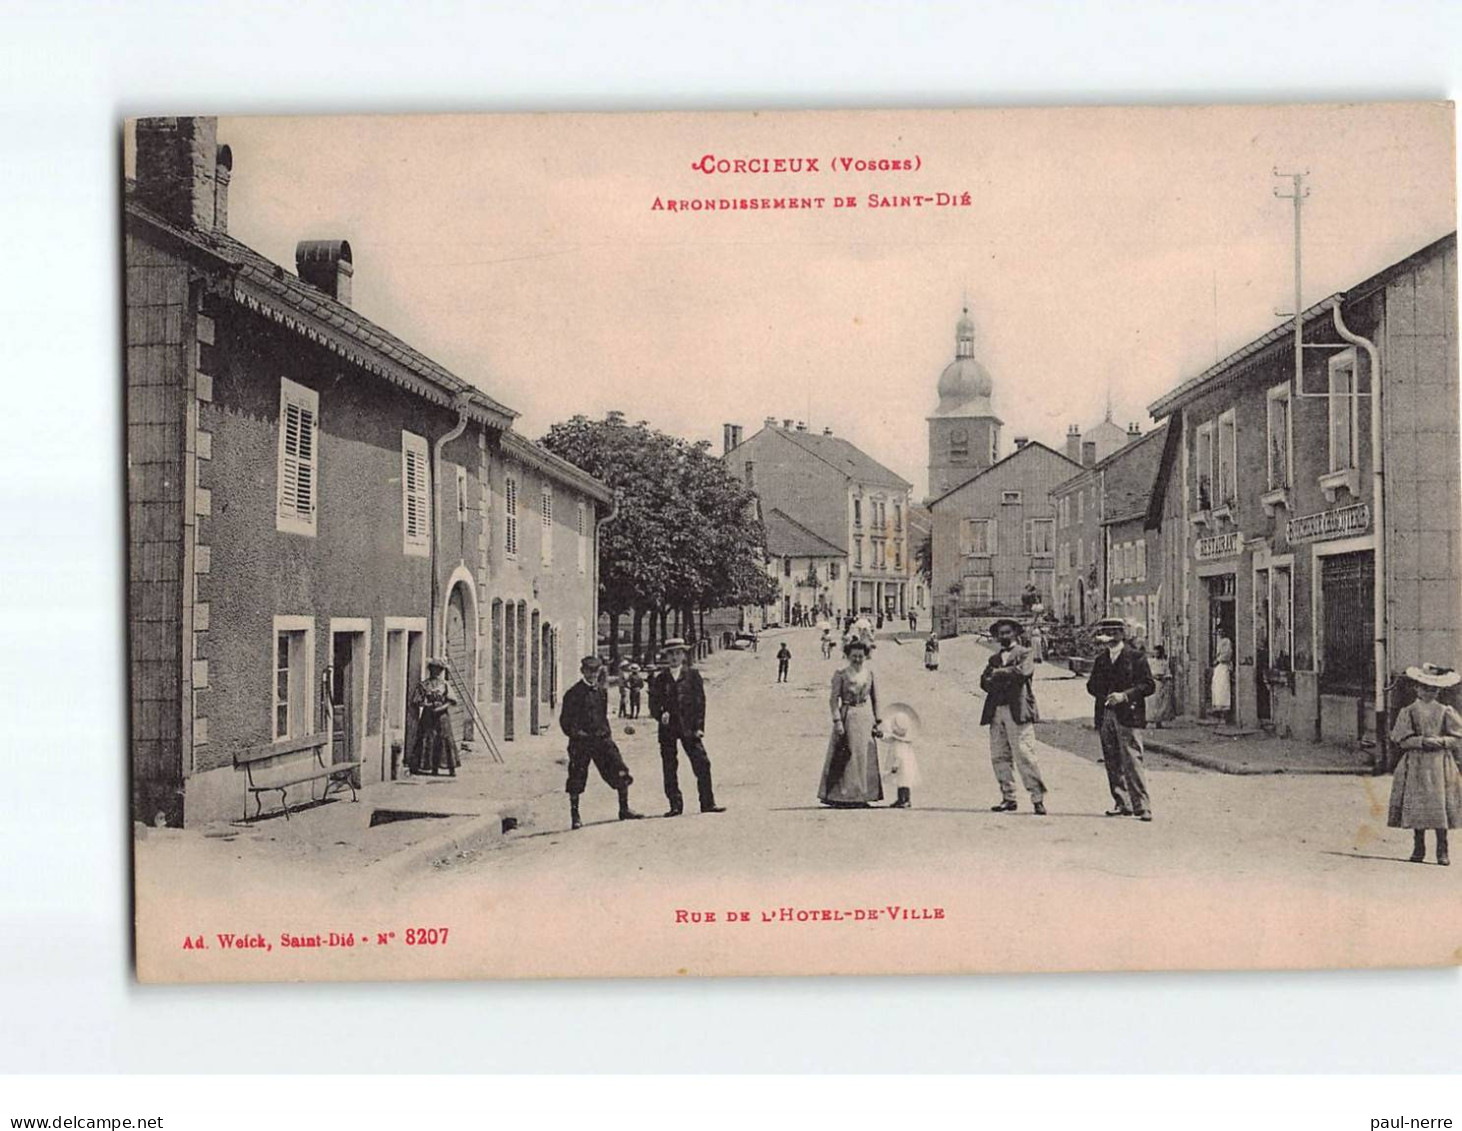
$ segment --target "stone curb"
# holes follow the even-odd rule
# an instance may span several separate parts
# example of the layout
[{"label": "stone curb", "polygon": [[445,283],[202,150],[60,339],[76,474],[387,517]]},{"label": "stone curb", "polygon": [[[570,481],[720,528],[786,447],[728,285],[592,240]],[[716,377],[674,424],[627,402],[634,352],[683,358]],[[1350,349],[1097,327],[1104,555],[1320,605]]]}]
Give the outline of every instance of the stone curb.
[{"label": "stone curb", "polygon": [[518,829],[527,828],[532,823],[525,819],[523,814],[505,809],[473,817],[451,830],[408,846],[371,864],[368,869],[376,874],[401,875],[418,872],[439,859],[475,850],[485,845],[503,842],[508,837],[501,827],[505,818],[516,818]]},{"label": "stone curb", "polygon": [[1240,766],[1221,758],[1161,742],[1153,741],[1144,733],[1143,742],[1144,748],[1216,772],[1238,776],[1285,775],[1374,777],[1372,768],[1327,767],[1323,766],[1297,768],[1264,766]]}]

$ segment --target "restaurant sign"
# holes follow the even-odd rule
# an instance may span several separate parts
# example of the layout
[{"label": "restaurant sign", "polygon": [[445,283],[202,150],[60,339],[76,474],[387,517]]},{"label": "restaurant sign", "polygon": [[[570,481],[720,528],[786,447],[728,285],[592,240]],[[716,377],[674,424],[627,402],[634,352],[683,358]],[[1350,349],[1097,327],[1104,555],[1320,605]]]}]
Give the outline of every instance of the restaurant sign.
[{"label": "restaurant sign", "polygon": [[1208,561],[1237,555],[1240,551],[1240,534],[1236,530],[1226,533],[1197,539],[1195,545],[1195,558],[1200,561]]},{"label": "restaurant sign", "polygon": [[1359,535],[1369,530],[1371,522],[1370,506],[1367,502],[1291,519],[1286,524],[1286,539],[1293,545],[1349,535]]}]

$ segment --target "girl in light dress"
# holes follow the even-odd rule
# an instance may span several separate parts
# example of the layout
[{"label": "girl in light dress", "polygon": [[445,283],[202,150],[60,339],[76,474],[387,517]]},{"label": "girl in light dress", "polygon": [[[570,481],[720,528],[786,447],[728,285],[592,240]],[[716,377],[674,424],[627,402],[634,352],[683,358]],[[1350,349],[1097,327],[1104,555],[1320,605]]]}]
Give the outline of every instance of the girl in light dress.
[{"label": "girl in light dress", "polygon": [[1462,717],[1455,709],[1438,701],[1439,690],[1457,685],[1462,678],[1457,672],[1431,663],[1405,670],[1416,689],[1416,699],[1398,712],[1389,738],[1400,753],[1393,777],[1388,816],[1388,827],[1413,829],[1412,862],[1421,863],[1425,858],[1425,829],[1434,829],[1438,865],[1449,865],[1448,829],[1462,827],[1462,773],[1458,766],[1459,741],[1462,737]]},{"label": "girl in light dress", "polygon": [[896,790],[896,800],[890,808],[910,808],[912,788],[921,784],[922,779],[915,752],[915,743],[920,729],[918,715],[911,706],[897,702],[889,708],[886,735],[880,747],[880,752],[884,759],[884,767],[891,783]]}]

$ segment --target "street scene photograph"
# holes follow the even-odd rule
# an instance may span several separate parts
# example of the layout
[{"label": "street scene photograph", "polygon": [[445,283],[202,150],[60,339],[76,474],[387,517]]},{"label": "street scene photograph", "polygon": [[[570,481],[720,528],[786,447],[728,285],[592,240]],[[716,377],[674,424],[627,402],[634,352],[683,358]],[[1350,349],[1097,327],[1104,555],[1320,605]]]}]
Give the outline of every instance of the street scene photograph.
[{"label": "street scene photograph", "polygon": [[1449,102],[1155,108],[305,117],[145,116],[125,122],[120,193],[125,369],[128,745],[137,974],[146,983],[1399,967],[1462,963],[1462,857],[1451,866],[1462,815],[1462,560],[1454,111]]}]

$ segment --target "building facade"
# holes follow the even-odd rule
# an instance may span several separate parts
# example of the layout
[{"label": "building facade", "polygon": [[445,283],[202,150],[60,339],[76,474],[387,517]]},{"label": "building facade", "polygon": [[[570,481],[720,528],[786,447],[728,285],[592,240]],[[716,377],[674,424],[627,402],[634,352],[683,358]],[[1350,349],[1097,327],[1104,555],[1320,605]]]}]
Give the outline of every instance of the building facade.
[{"label": "building facade", "polygon": [[227,235],[232,153],[217,143],[214,119],[178,118],[138,121],[135,183],[127,187],[125,215],[131,738],[135,816],[172,825],[240,818],[252,810],[237,756],[264,754],[271,771],[314,760],[359,761],[365,786],[392,775],[392,743],[407,741],[409,694],[430,653],[448,656],[460,703],[452,723],[470,744],[484,728],[501,741],[547,726],[566,670],[593,645],[598,524],[613,508],[607,487],[512,432],[513,412],[355,312],[350,305],[354,254],[347,241],[304,241],[292,275]]},{"label": "building facade", "polygon": [[1387,705],[1377,686],[1389,686],[1407,665],[1428,661],[1456,666],[1462,658],[1459,636],[1459,531],[1456,240],[1454,233],[1303,313],[1303,368],[1297,380],[1292,323],[1279,326],[1180,386],[1151,406],[1183,439],[1165,447],[1162,474],[1181,486],[1184,552],[1181,556],[1189,709],[1208,707],[1213,660],[1221,636],[1234,643],[1234,708],[1237,722],[1300,736],[1353,741],[1372,730]]},{"label": "building facade", "polygon": [[785,625],[814,623],[823,619],[841,619],[845,613],[847,561],[846,553],[781,511],[774,509],[765,515],[767,571],[778,585],[778,597],[764,623]]},{"label": "building facade", "polygon": [[[766,516],[777,510],[845,554],[847,565],[836,604],[850,612],[902,616],[909,608],[912,572],[908,517],[913,485],[828,429],[818,433],[788,419],[780,423],[769,417],[759,431],[729,448],[723,457],[731,474],[739,476],[757,495]],[[728,443],[741,437],[736,425],[726,428]]]},{"label": "building facade", "polygon": [[1056,519],[1050,495],[1058,484],[1069,479],[1078,466],[1062,454],[1038,442],[1021,442],[1014,452],[930,503],[933,522],[933,581],[931,598],[941,634],[955,634],[961,619],[975,618],[992,609],[1019,609],[1028,586],[1034,586],[1043,603],[1049,605],[1055,579]]},{"label": "building facade", "polygon": [[1108,614],[1107,521],[1145,511],[1161,450],[1154,432],[1144,438],[1135,422],[1124,430],[1107,419],[1083,437],[1073,425],[1067,435],[1067,458],[1082,460],[1083,470],[1051,492],[1057,520],[1054,610],[1059,620],[1084,625]]}]

